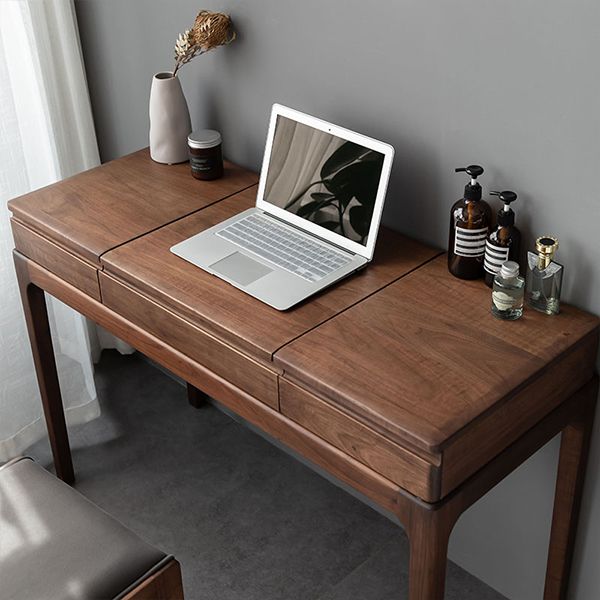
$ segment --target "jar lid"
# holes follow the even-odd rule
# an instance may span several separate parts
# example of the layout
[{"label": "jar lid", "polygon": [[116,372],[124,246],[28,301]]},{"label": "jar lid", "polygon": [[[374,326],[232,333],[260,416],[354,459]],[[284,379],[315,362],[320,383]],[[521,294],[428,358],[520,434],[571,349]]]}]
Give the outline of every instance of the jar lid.
[{"label": "jar lid", "polygon": [[190,147],[199,149],[215,147],[221,144],[221,135],[217,130],[204,129],[193,131],[188,137],[188,143]]},{"label": "jar lid", "polygon": [[505,279],[511,279],[519,276],[519,263],[512,261],[505,261],[501,266],[500,272],[500,276]]}]

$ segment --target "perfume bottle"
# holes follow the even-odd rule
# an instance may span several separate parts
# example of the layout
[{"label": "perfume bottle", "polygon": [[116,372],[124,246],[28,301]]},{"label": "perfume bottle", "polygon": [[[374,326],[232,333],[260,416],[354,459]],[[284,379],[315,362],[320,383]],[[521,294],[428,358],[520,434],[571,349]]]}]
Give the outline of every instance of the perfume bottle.
[{"label": "perfume bottle", "polygon": [[560,297],[564,267],[553,260],[555,253],[558,248],[558,239],[546,236],[536,239],[536,246],[537,254],[533,252],[528,252],[528,266],[526,282],[526,301],[528,305],[537,310],[550,315],[559,313]]},{"label": "perfume bottle", "polygon": [[453,205],[451,210],[448,252],[448,269],[456,277],[463,279],[477,279],[483,277],[484,271],[483,266],[486,240],[489,232],[491,221],[491,210],[489,205],[481,199],[482,189],[476,178],[485,172],[480,165],[471,165],[467,167],[454,169],[458,172],[466,172],[472,180],[465,187],[464,196]]},{"label": "perfume bottle", "polygon": [[493,281],[491,313],[498,318],[506,320],[515,320],[521,317],[523,313],[523,304],[525,280],[520,276],[518,263],[511,261],[506,261],[502,265],[499,271],[495,276]]},{"label": "perfume bottle", "polygon": [[517,198],[517,194],[511,190],[501,191],[490,191],[490,195],[495,195],[504,203],[504,207],[497,212],[497,227],[489,235],[486,242],[484,261],[485,283],[491,288],[495,276],[499,271],[502,264],[507,261],[519,262],[521,234],[515,225],[515,212],[509,207]]}]

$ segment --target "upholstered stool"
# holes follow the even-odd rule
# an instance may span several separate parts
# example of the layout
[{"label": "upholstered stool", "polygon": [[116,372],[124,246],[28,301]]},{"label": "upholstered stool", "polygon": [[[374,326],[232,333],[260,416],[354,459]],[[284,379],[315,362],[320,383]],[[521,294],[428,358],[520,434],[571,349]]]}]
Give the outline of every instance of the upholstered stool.
[{"label": "upholstered stool", "polygon": [[177,600],[183,597],[180,567],[174,558],[151,546],[80,494],[29,459],[15,459],[0,468],[0,600],[73,600],[144,599]]}]

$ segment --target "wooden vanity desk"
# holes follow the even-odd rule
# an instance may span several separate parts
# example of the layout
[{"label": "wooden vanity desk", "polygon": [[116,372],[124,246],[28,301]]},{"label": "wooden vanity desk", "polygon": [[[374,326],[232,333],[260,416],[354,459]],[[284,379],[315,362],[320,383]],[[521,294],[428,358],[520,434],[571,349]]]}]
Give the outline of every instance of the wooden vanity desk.
[{"label": "wooden vanity desk", "polygon": [[172,245],[254,204],[258,175],[228,163],[224,178],[205,183],[191,178],[188,164],[169,166],[153,163],[146,149],[11,201],[16,266],[57,474],[70,483],[74,476],[43,292],[47,291],[187,381],[190,400],[196,403],[207,394],[321,468],[395,514],[406,529],[410,544],[410,600],[443,599],[448,541],[453,526],[463,512],[555,435],[563,432],[544,599],[565,599],[598,386],[594,371],[600,320],[565,304],[559,317],[549,317],[530,310],[517,322],[496,321],[490,314],[490,290],[481,282],[458,281],[448,274],[442,252],[383,228],[373,263],[362,272],[287,312],[276,311],[168,252]]}]

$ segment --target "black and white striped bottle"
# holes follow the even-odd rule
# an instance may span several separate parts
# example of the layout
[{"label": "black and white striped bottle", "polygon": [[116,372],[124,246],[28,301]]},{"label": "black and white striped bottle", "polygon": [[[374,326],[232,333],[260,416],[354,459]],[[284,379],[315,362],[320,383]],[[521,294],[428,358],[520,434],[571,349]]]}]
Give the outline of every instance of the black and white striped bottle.
[{"label": "black and white striped bottle", "polygon": [[481,199],[482,189],[476,178],[485,172],[480,165],[471,165],[464,168],[457,168],[455,172],[465,172],[472,178],[465,188],[464,197],[457,201],[451,209],[448,254],[448,269],[455,276],[462,279],[476,279],[484,276],[484,259],[486,243],[491,224],[491,210],[489,205]]},{"label": "black and white striped bottle", "polygon": [[499,210],[497,217],[497,227],[489,235],[486,241],[484,260],[485,281],[488,286],[492,287],[494,278],[504,262],[511,261],[519,263],[520,241],[521,237],[520,232],[515,225],[515,212],[509,207],[517,198],[517,194],[512,191],[507,190],[500,192],[491,190],[490,195],[498,196],[504,204],[503,208]]}]

